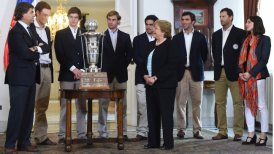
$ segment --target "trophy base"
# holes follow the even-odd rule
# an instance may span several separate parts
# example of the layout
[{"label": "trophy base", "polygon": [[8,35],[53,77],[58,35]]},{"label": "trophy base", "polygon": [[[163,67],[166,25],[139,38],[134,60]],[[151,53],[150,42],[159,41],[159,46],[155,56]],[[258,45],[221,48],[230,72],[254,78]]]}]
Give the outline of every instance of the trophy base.
[{"label": "trophy base", "polygon": [[110,89],[108,82],[107,73],[105,72],[82,72],[81,74],[80,85],[79,89]]}]

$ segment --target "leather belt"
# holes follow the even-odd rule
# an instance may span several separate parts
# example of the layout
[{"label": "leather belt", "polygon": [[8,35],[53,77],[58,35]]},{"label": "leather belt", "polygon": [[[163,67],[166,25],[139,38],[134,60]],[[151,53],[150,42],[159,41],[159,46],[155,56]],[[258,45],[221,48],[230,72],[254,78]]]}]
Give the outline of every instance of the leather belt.
[{"label": "leather belt", "polygon": [[191,67],[185,67],[186,70],[191,70]]},{"label": "leather belt", "polygon": [[41,67],[50,67],[50,64],[40,64]]}]

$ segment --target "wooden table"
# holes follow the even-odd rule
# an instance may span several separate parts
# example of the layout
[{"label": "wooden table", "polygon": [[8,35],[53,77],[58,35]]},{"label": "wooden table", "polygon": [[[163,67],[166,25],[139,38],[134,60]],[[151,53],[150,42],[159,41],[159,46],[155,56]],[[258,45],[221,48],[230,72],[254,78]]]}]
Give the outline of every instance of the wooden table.
[{"label": "wooden table", "polygon": [[92,99],[107,98],[108,98],[113,101],[116,101],[117,115],[117,130],[118,128],[117,143],[118,143],[117,147],[120,151],[124,149],[123,128],[123,103],[122,101],[124,96],[124,92],[125,90],[77,90],[68,90],[62,89],[64,90],[60,90],[61,98],[65,98],[66,100],[66,124],[65,145],[65,151],[69,153],[72,149],[72,144],[71,146],[72,141],[71,132],[71,99],[77,98],[84,99],[88,99],[88,108],[87,129],[87,145],[91,145],[92,143]]}]

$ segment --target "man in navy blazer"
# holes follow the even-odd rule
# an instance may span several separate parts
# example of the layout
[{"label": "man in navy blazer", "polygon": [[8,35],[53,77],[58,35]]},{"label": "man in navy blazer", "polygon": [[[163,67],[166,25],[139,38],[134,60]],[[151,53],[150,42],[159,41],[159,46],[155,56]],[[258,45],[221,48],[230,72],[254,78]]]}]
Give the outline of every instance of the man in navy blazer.
[{"label": "man in navy blazer", "polygon": [[136,64],[135,77],[136,92],[137,100],[137,125],[136,129],[137,133],[136,138],[138,140],[143,140],[147,139],[148,128],[147,117],[146,97],[145,90],[145,84],[143,76],[141,75],[142,69],[142,65],[145,60],[145,56],[146,54],[145,52],[149,42],[154,40],[154,38],[152,35],[154,31],[154,22],[159,19],[154,15],[148,15],[145,19],[145,24],[146,32],[137,36],[133,39],[133,45],[134,55],[133,59]]},{"label": "man in navy blazer", "polygon": [[16,153],[16,141],[17,143],[17,150],[20,151],[36,152],[39,150],[35,147],[31,143],[30,137],[32,128],[35,99],[35,83],[39,83],[40,76],[39,75],[39,66],[38,68],[39,53],[49,53],[49,48],[43,44],[41,40],[35,32],[30,26],[34,19],[34,12],[33,7],[31,4],[24,2],[17,4],[14,14],[17,22],[14,27],[10,31],[8,36],[9,54],[9,64],[7,70],[5,79],[5,83],[9,85],[10,103],[10,108],[6,136],[5,149],[5,153]]},{"label": "man in navy blazer", "polygon": [[208,52],[208,48],[206,40],[204,35],[194,29],[195,19],[195,15],[190,12],[184,12],[181,17],[181,21],[183,29],[181,32],[173,37],[173,51],[178,51],[180,55],[180,61],[178,67],[178,86],[176,92],[177,117],[178,131],[177,136],[180,138],[184,138],[186,129],[186,107],[188,98],[190,95],[192,106],[192,114],[193,134],[194,138],[203,139],[203,137],[201,134],[201,124],[200,113],[202,100],[204,73],[204,64],[206,61]]},{"label": "man in navy blazer", "polygon": [[[106,15],[107,20],[108,28],[105,32],[104,42],[102,47],[102,42],[99,46],[100,50],[103,48],[102,66],[100,66],[101,62],[101,57],[99,57],[98,65],[101,69],[102,72],[107,72],[108,80],[111,89],[126,89],[127,87],[128,73],[127,68],[131,60],[133,55],[131,42],[129,34],[126,33],[119,30],[118,28],[119,22],[120,24],[121,17],[117,11],[111,10],[113,11],[108,12],[107,17]],[[107,114],[109,103],[109,99],[100,99],[99,107],[98,128],[99,133],[101,138],[107,138],[108,136],[106,123],[107,121]],[[125,93],[123,102],[124,112],[124,122],[123,120],[124,128],[124,137],[127,138],[127,129],[126,108],[127,110],[126,101],[126,93]]]},{"label": "man in navy blazer", "polygon": [[215,136],[211,138],[214,140],[227,139],[227,127],[226,106],[227,102],[226,101],[228,88],[229,88],[232,96],[233,102],[234,117],[233,122],[233,130],[235,135],[233,141],[240,141],[243,133],[244,120],[244,116],[243,103],[241,99],[238,81],[237,81],[239,76],[238,69],[239,56],[241,47],[245,36],[245,31],[236,27],[232,24],[233,18],[233,12],[230,8],[225,8],[220,11],[220,19],[222,28],[212,34],[212,52],[214,60],[214,69],[215,91],[216,109],[217,113],[218,125],[219,133]]},{"label": "man in navy blazer", "polygon": [[[60,81],[60,89],[79,89],[80,83],[81,73],[87,66],[85,50],[85,45],[84,39],[79,34],[83,33],[83,29],[79,28],[78,24],[81,19],[82,15],[80,9],[76,7],[71,7],[68,11],[67,15],[69,22],[69,26],[63,29],[56,32],[55,39],[54,48],[55,46],[56,57],[60,65],[60,70],[59,74],[58,81]],[[86,113],[85,100],[79,98],[75,100],[76,113],[77,127],[77,137],[79,141],[82,140],[82,141],[86,139],[86,126],[85,117]],[[58,135],[59,139],[58,143],[63,143],[65,138],[66,124],[66,101],[63,97],[60,101],[60,116],[59,131]]]}]

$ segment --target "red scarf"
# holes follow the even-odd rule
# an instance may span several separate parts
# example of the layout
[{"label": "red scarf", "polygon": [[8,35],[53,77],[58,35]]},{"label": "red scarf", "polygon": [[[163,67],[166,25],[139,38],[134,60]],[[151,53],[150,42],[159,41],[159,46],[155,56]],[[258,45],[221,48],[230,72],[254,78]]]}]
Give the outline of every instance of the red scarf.
[{"label": "red scarf", "polygon": [[[257,79],[260,79],[261,77],[261,73],[258,73],[256,77],[251,76],[246,82],[242,80],[239,78],[238,80],[240,87],[242,99],[246,98],[246,104],[250,109],[253,116],[255,117],[257,113],[258,105],[257,106],[258,98],[257,83]],[[248,55],[247,54],[248,45],[250,42],[252,38],[252,37],[250,34],[245,40],[243,44],[242,48],[240,52],[239,62],[239,66],[241,69],[243,74],[244,72],[244,65],[243,65],[246,61],[246,72],[249,72],[258,62],[257,57],[255,53],[257,44],[259,39],[259,36],[255,36],[253,40],[252,44],[250,44],[250,49]]]}]

